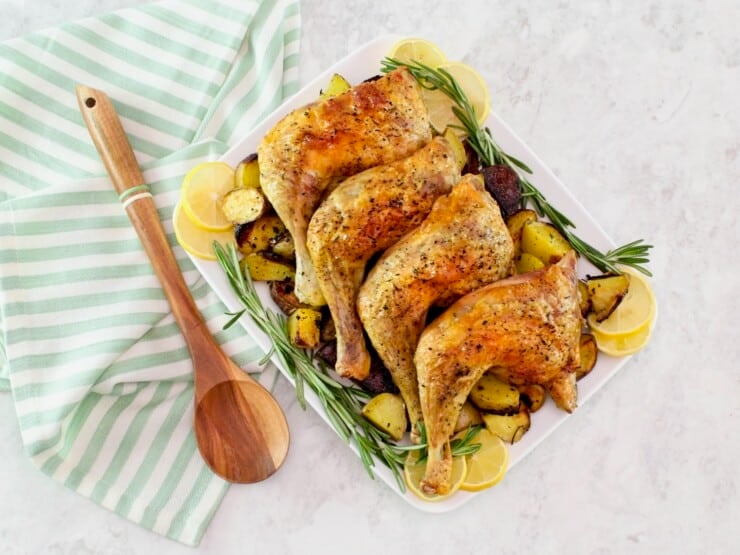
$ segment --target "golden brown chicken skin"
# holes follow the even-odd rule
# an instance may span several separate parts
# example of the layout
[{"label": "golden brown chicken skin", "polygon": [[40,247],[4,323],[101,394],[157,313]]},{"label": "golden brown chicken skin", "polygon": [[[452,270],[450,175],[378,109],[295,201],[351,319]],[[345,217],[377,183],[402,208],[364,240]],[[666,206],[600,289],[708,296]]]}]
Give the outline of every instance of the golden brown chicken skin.
[{"label": "golden brown chicken skin", "polygon": [[405,236],[385,253],[370,272],[358,295],[358,311],[372,344],[389,370],[404,399],[412,426],[412,439],[418,439],[416,423],[422,418],[416,369],[413,359],[419,337],[424,327],[429,307],[441,300],[448,303],[469,292],[510,274],[514,250],[513,243],[495,201],[484,189],[478,176],[465,175],[449,194],[436,201],[429,215],[420,226]]},{"label": "golden brown chicken skin", "polygon": [[414,359],[418,373],[421,404],[428,440],[428,460],[422,487],[428,493],[445,493],[449,487],[451,468],[449,441],[461,408],[473,386],[486,371],[496,366],[495,374],[512,383],[528,383],[547,384],[579,365],[579,340],[582,324],[578,298],[575,254],[572,250],[556,264],[531,273],[514,276],[488,285],[460,299],[427,327],[421,335]]},{"label": "golden brown chicken skin", "polygon": [[365,344],[362,325],[356,311],[356,296],[365,274],[366,264],[373,255],[386,249],[398,241],[405,233],[418,226],[430,211],[435,200],[448,192],[460,178],[460,173],[450,146],[444,138],[438,137],[420,150],[405,159],[367,170],[345,180],[324,200],[311,219],[307,236],[308,247],[321,291],[328,304],[335,323],[337,340],[337,360],[335,368],[339,375],[359,379],[367,378],[370,367],[370,357]]},{"label": "golden brown chicken skin", "polygon": [[324,304],[324,299],[317,281],[306,245],[306,234],[310,219],[327,191],[332,189],[342,179],[374,166],[385,164],[406,157],[430,141],[431,135],[427,112],[420,94],[420,86],[406,69],[398,69],[374,81],[363,83],[338,96],[322,100],[293,111],[275,125],[262,140],[258,148],[261,187],[294,239],[297,265],[295,293],[301,301],[316,306]]}]

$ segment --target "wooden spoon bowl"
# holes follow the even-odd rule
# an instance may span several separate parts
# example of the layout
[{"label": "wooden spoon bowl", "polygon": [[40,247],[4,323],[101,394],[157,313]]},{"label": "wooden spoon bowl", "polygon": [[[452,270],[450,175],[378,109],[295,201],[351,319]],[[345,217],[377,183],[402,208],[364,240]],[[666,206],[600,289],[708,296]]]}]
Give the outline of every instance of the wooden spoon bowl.
[{"label": "wooden spoon bowl", "polygon": [[77,96],[80,109],[93,141],[160,281],[177,323],[184,337],[193,361],[195,392],[194,430],[199,449],[205,461],[216,474],[231,482],[251,483],[263,480],[273,474],[285,460],[289,444],[289,433],[285,416],[275,399],[258,383],[229,359],[214,340],[203,320],[183,278],[163,230],[154,204],[120,121],[107,95],[98,90],[78,85]]}]

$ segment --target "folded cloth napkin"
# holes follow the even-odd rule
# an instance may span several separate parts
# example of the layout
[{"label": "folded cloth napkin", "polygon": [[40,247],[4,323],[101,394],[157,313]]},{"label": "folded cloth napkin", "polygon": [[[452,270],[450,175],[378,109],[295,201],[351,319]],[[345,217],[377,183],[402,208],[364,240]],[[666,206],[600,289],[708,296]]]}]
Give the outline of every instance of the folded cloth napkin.
[{"label": "folded cloth napkin", "polygon": [[142,526],[187,544],[197,545],[228,486],[210,471],[199,456],[192,431],[192,367],[185,346],[151,266],[106,174],[76,107],[75,84],[81,83],[106,91],[116,107],[150,187],[162,221],[187,282],[211,331],[234,361],[245,366],[262,355],[239,325],[222,332],[225,309],[175,242],[170,218],[184,174],[197,163],[218,157],[298,87],[299,0],[167,0],[40,32],[0,44],[0,388],[11,392],[25,449],[36,466],[57,481]]}]

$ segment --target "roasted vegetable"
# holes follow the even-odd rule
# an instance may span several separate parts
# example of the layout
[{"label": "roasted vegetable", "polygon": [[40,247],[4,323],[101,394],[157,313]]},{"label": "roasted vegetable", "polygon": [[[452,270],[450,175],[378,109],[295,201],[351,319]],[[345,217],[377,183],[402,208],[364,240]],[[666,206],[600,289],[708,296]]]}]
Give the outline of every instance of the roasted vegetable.
[{"label": "roasted vegetable", "polygon": [[531,422],[529,411],[526,405],[522,404],[514,414],[506,415],[484,413],[482,417],[486,428],[504,441],[512,444],[518,442],[521,438],[530,428]]},{"label": "roasted vegetable", "polygon": [[404,403],[400,395],[389,393],[382,393],[372,398],[362,409],[362,414],[377,428],[387,433],[395,440],[401,440],[408,426],[408,420]]},{"label": "roasted vegetable", "polygon": [[546,396],[545,388],[537,384],[528,384],[517,387],[519,388],[521,401],[526,405],[530,413],[533,413],[540,409],[544,403]]},{"label": "roasted vegetable", "polygon": [[336,339],[336,327],[333,319],[330,314],[329,316],[322,319],[321,333],[321,337],[322,341],[331,341]]},{"label": "roasted vegetable", "polygon": [[320,329],[321,313],[311,308],[298,308],[289,315],[287,322],[287,327],[289,338],[292,344],[300,348],[313,349],[319,346],[320,340]]},{"label": "roasted vegetable", "polygon": [[579,380],[588,374],[592,370],[596,363],[598,355],[598,348],[594,336],[590,334],[582,334],[580,338],[579,351],[580,349],[580,366],[576,372],[576,379]]},{"label": "roasted vegetable", "polygon": [[481,172],[483,176],[486,189],[491,194],[498,204],[504,219],[506,219],[518,210],[521,200],[521,191],[519,183],[519,178],[515,171],[507,166],[501,165],[490,166],[484,167]]},{"label": "roasted vegetable", "polygon": [[511,414],[515,413],[519,410],[520,396],[518,389],[500,380],[490,373],[485,373],[473,387],[469,395],[469,399],[480,409],[486,411],[494,412],[498,414]]},{"label": "roasted vegetable", "polygon": [[462,175],[469,173],[475,174],[479,174],[481,165],[478,155],[474,149],[472,148],[467,140],[464,140],[463,143],[465,149],[466,157],[466,162],[462,170]]},{"label": "roasted vegetable", "polygon": [[281,259],[267,252],[250,253],[244,257],[241,262],[242,268],[244,272],[248,271],[253,281],[282,281],[288,279],[293,280],[295,276],[295,268],[292,264]]},{"label": "roasted vegetable", "polygon": [[270,251],[286,260],[295,260],[295,247],[293,239],[289,232],[286,231],[270,240]]},{"label": "roasted vegetable", "polygon": [[336,341],[329,341],[324,343],[317,349],[315,353],[318,358],[326,364],[329,368],[333,369],[335,366],[337,358],[337,348]]},{"label": "roasted vegetable", "polygon": [[454,129],[448,127],[445,131],[444,137],[448,142],[452,150],[459,169],[462,170],[467,161],[467,155],[463,144]]},{"label": "roasted vegetable", "polygon": [[256,152],[248,156],[238,164],[235,173],[235,188],[260,188],[260,178],[258,158]]},{"label": "roasted vegetable", "polygon": [[521,253],[521,241],[522,231],[525,225],[530,222],[536,222],[538,219],[536,212],[529,209],[523,209],[516,212],[506,220],[506,224],[514,244],[515,253],[514,254],[516,259]]},{"label": "roasted vegetable", "polygon": [[577,397],[576,372],[570,372],[568,373],[562,373],[548,384],[548,390],[552,399],[559,408],[569,413],[573,412],[577,405]]},{"label": "roasted vegetable", "polygon": [[546,264],[554,264],[573,248],[555,227],[548,223],[540,221],[526,223],[523,228],[521,236],[521,251],[535,256]]},{"label": "roasted vegetable", "polygon": [[327,87],[321,91],[320,98],[329,98],[345,92],[351,88],[350,84],[344,77],[337,73],[333,74]]},{"label": "roasted vegetable", "polygon": [[605,320],[617,307],[627,293],[629,286],[629,277],[627,274],[617,275],[607,275],[593,276],[589,276],[586,282],[588,290],[591,307],[590,311],[598,323]]},{"label": "roasted vegetable", "polygon": [[284,314],[289,315],[298,308],[309,308],[308,305],[300,302],[295,294],[294,289],[295,285],[292,280],[287,279],[280,281],[274,281],[270,282],[269,287],[270,296]]},{"label": "roasted vegetable", "polygon": [[285,224],[275,215],[266,215],[253,222],[235,227],[235,231],[236,241],[240,251],[244,254],[256,253],[269,250],[272,241],[286,232]]},{"label": "roasted vegetable", "polygon": [[399,391],[392,378],[390,373],[377,354],[371,350],[370,353],[371,357],[370,370],[368,376],[361,380],[352,379],[356,383],[364,390],[372,394],[377,394],[385,392],[392,393],[398,393]]},{"label": "roasted vegetable", "polygon": [[463,405],[454,429],[454,432],[458,432],[472,426],[477,425],[482,423],[482,419],[480,413],[473,404],[468,401],[466,401]]},{"label": "roasted vegetable", "polygon": [[589,289],[585,281],[579,279],[578,284],[579,303],[582,316],[586,317],[586,315],[590,312],[591,308],[591,301],[590,296]]},{"label": "roasted vegetable", "polygon": [[222,200],[221,205],[222,210],[227,219],[234,224],[244,224],[253,222],[263,215],[267,210],[270,205],[259,188],[239,188],[233,190],[226,194]]},{"label": "roasted vegetable", "polygon": [[535,256],[528,253],[523,252],[515,259],[515,265],[517,274],[523,274],[543,268],[545,265],[540,259]]}]

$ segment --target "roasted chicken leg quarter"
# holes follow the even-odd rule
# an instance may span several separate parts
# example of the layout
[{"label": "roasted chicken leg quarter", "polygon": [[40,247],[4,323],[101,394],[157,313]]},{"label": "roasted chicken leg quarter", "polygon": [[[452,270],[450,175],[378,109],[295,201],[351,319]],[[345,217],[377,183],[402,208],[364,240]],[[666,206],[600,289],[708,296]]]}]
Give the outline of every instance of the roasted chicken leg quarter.
[{"label": "roasted chicken leg quarter", "polygon": [[306,245],[306,234],[310,219],[327,191],[332,189],[342,179],[374,166],[388,163],[406,157],[430,141],[431,135],[427,112],[420,95],[420,87],[408,70],[401,68],[373,81],[363,83],[338,96],[321,100],[292,112],[280,121],[265,135],[258,148],[261,186],[268,199],[292,236],[295,244],[297,269],[295,293],[301,301],[316,306],[325,304]]},{"label": "roasted chicken leg quarter", "polygon": [[358,311],[372,344],[389,370],[404,399],[412,425],[412,439],[418,439],[416,422],[422,417],[418,391],[417,372],[413,361],[418,339],[425,325],[428,310],[434,304],[448,304],[462,295],[510,274],[512,266],[514,247],[495,200],[484,190],[481,180],[477,176],[465,175],[449,194],[438,199],[424,222],[384,253],[369,274],[358,295]]},{"label": "roasted chicken leg quarter", "polygon": [[578,298],[575,254],[572,250],[557,263],[537,271],[504,279],[481,288],[460,299],[429,325],[421,335],[414,359],[418,373],[421,405],[428,441],[428,460],[422,487],[427,493],[445,493],[449,487],[451,468],[450,438],[461,408],[473,386],[486,371],[493,368],[496,375],[512,383],[533,383],[545,385],[576,369],[580,363],[579,340],[582,324]]},{"label": "roasted chicken leg quarter", "polygon": [[324,200],[311,219],[307,236],[308,247],[319,284],[330,309],[336,327],[337,345],[337,360],[335,368],[339,375],[359,379],[367,378],[370,367],[370,357],[366,348],[362,325],[356,311],[356,296],[365,274],[366,263],[373,255],[390,247],[407,232],[418,226],[430,211],[435,200],[448,192],[461,177],[451,146],[440,136],[409,157],[389,164],[369,169],[345,180]]}]

